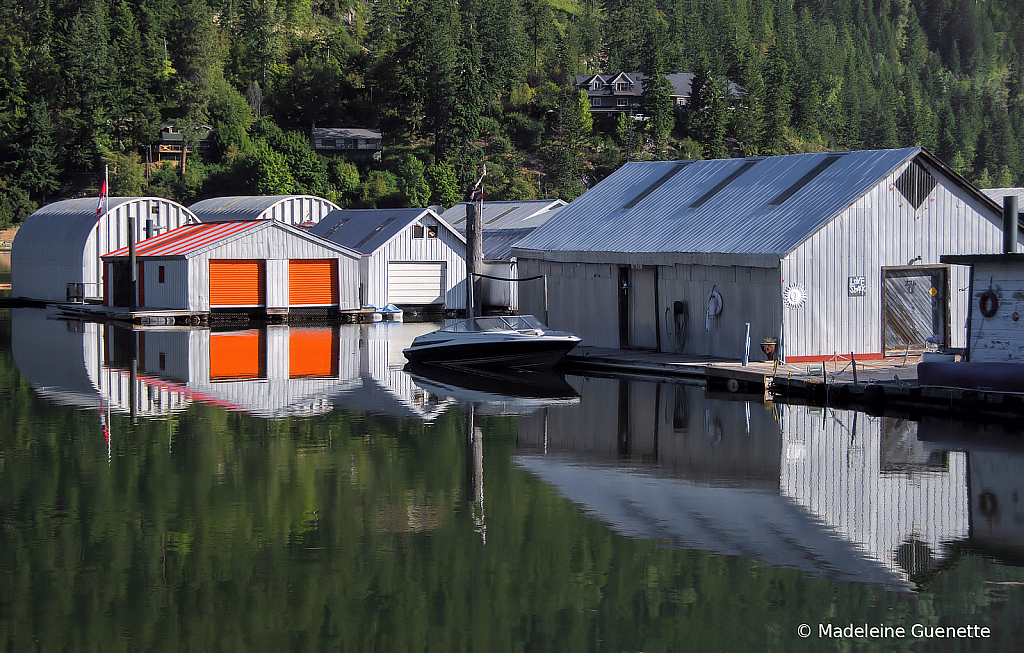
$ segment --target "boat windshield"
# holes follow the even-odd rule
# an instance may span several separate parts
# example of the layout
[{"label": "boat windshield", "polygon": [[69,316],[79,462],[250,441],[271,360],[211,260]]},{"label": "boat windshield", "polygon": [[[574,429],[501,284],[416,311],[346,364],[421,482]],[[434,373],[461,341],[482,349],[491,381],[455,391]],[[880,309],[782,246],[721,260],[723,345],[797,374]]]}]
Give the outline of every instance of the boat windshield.
[{"label": "boat windshield", "polygon": [[442,329],[444,331],[466,332],[471,331],[519,331],[546,330],[545,326],[534,317],[529,315],[522,316],[494,316],[478,317],[466,320],[462,320]]}]

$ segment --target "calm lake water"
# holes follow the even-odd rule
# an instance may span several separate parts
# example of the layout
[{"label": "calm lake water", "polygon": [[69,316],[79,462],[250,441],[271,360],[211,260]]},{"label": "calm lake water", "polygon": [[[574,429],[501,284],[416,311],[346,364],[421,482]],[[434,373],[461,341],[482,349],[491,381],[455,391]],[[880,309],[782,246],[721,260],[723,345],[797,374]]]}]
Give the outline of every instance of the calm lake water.
[{"label": "calm lake water", "polygon": [[[346,325],[239,330],[128,330],[54,319],[41,309],[0,310],[0,643],[8,651],[334,651],[624,651],[1017,650],[1024,640],[1024,507],[1018,503],[1024,456],[1019,440],[939,420],[917,422],[852,412],[765,404],[754,397],[715,394],[698,385],[573,375],[529,380],[424,377],[403,372],[402,347],[434,324]],[[854,627],[883,629],[857,638]]]}]

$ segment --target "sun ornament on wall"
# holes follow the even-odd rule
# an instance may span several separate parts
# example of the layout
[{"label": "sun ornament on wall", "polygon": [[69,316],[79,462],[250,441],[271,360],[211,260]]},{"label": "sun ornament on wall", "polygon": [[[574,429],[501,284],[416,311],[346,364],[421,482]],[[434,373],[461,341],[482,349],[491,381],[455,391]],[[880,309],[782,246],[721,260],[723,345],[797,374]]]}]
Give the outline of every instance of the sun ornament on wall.
[{"label": "sun ornament on wall", "polygon": [[782,294],[784,304],[790,308],[799,308],[805,304],[807,297],[806,291],[802,284],[794,283],[783,289]]}]

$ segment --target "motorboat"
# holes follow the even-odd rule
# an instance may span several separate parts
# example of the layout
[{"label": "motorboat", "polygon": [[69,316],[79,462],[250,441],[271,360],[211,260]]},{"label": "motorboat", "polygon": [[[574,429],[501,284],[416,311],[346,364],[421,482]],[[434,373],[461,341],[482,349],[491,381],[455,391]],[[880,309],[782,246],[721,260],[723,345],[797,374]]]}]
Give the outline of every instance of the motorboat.
[{"label": "motorboat", "polygon": [[430,333],[419,336],[403,352],[410,362],[455,367],[504,367],[520,369],[542,369],[554,367],[581,340],[571,333],[549,329],[532,315],[516,316],[486,316],[461,320]]}]

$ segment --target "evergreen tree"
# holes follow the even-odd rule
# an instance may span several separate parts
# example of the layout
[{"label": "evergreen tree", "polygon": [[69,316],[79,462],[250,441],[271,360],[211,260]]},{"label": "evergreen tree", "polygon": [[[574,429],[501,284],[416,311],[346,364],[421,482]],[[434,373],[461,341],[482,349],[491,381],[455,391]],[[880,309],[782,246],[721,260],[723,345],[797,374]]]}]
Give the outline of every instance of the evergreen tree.
[{"label": "evergreen tree", "polygon": [[649,120],[649,128],[654,156],[661,158],[675,121],[672,97],[673,87],[667,78],[663,58],[665,35],[665,25],[655,16],[645,42],[641,71],[644,75],[643,84],[644,111]]}]

